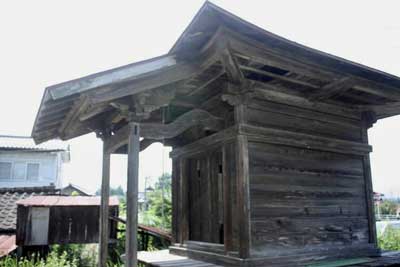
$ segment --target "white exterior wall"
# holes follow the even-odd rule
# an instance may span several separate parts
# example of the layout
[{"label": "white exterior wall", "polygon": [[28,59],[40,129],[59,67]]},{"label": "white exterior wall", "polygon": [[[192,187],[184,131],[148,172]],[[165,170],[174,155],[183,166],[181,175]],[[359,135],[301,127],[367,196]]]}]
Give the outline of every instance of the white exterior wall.
[{"label": "white exterior wall", "polygon": [[[8,162],[12,164],[12,169],[11,179],[0,179],[0,188],[9,187],[22,187],[45,186],[55,185],[58,188],[60,188],[62,184],[62,169],[63,159],[62,154],[66,152],[41,152],[19,151],[0,151],[0,162]],[[13,176],[14,165],[16,164],[23,165],[27,166],[28,163],[39,163],[39,172],[38,179],[33,181],[27,179],[27,169],[25,172],[25,179],[15,179]]]}]

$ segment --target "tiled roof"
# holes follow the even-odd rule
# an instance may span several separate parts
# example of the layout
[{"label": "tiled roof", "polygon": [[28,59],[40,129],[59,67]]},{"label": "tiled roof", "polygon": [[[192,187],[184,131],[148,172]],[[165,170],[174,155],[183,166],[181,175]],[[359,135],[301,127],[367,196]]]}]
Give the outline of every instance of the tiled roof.
[{"label": "tiled roof", "polygon": [[23,199],[33,196],[38,195],[49,195],[56,194],[58,191],[52,185],[47,187],[43,187],[9,188],[0,188],[0,233],[9,232],[14,232],[16,229],[17,207],[16,202]]},{"label": "tiled roof", "polygon": [[22,150],[45,151],[59,151],[68,150],[68,143],[58,140],[53,140],[43,143],[39,145],[36,145],[31,137],[23,136],[4,135],[0,135],[0,149],[15,150]]}]

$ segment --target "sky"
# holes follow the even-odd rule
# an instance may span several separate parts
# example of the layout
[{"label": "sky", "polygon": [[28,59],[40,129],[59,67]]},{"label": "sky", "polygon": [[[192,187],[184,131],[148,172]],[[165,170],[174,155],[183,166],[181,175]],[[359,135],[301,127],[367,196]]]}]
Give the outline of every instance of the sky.
[{"label": "sky", "polygon": [[[30,135],[34,120],[45,87],[72,79],[167,53],[204,2],[199,0],[139,1],[127,1],[75,0],[61,1],[47,0],[25,1],[0,1],[0,134]],[[215,0],[214,3],[248,21],[293,41],[399,76],[400,72],[400,1],[337,0],[333,1],[299,1]],[[374,146],[374,151],[371,155],[374,190],[390,196],[400,196],[399,164],[400,160],[400,116],[380,120],[369,132],[370,144]],[[75,183],[93,192],[100,187],[101,175],[101,141],[91,134],[68,141],[71,148],[71,162],[65,166],[65,183]],[[145,177],[150,177],[150,182],[162,173],[171,171],[171,162],[168,156],[170,149],[156,143],[140,154],[140,190],[143,190]],[[111,186],[126,186],[126,156],[112,156],[111,167]]]}]

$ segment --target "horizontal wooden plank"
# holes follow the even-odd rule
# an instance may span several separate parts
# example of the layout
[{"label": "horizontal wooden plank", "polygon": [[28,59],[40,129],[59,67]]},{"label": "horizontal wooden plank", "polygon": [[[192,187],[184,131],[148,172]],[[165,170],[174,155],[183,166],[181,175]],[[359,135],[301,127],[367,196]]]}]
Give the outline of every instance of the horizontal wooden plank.
[{"label": "horizontal wooden plank", "polygon": [[292,200],[293,206],[285,205],[280,206],[272,204],[266,204],[262,207],[251,207],[251,216],[252,220],[258,220],[268,218],[276,217],[307,218],[313,218],[315,219],[323,217],[342,216],[342,215],[349,216],[366,216],[366,208],[358,203],[354,205],[350,204],[345,205],[317,206],[317,204],[312,205],[308,206],[297,206],[295,202]]},{"label": "horizontal wooden plank", "polygon": [[324,137],[301,133],[277,129],[263,127],[259,127],[246,124],[239,124],[239,133],[248,135],[249,142],[255,142],[275,144],[304,148],[315,150],[337,152],[337,153],[355,155],[365,155],[372,151],[372,147],[366,144],[332,138]]},{"label": "horizontal wooden plank", "polygon": [[311,101],[306,98],[299,95],[291,94],[283,92],[278,88],[273,87],[275,86],[264,84],[266,83],[255,82],[254,88],[252,93],[253,97],[258,98],[262,100],[267,100],[273,102],[284,104],[305,109],[310,110],[318,111],[323,113],[335,115],[350,119],[354,119],[359,121],[361,118],[361,112],[356,108],[352,108],[321,102],[315,102]]},{"label": "horizontal wooden plank", "polygon": [[353,217],[337,216],[335,217],[321,218],[317,220],[306,218],[292,218],[286,217],[270,218],[260,221],[251,221],[253,236],[261,235],[280,234],[303,233],[313,231],[342,232],[348,232],[354,229],[362,229],[368,227],[368,221],[366,217]]},{"label": "horizontal wooden plank", "polygon": [[303,118],[313,120],[335,124],[339,127],[346,127],[353,130],[360,130],[361,122],[356,119],[352,119],[334,114],[330,114],[319,110],[308,109],[304,107],[300,107],[271,101],[265,99],[261,99],[257,97],[254,97],[247,103],[248,107],[271,112],[289,115],[295,117]]},{"label": "horizontal wooden plank", "polygon": [[285,146],[280,146],[250,142],[249,144],[250,174],[256,173],[260,173],[260,171],[253,172],[253,168],[273,167],[287,169],[293,169],[301,171],[344,174],[355,175],[363,175],[363,162],[361,158],[355,158],[351,156],[347,156],[336,153],[318,151]]},{"label": "horizontal wooden plank", "polygon": [[363,176],[358,176],[338,174],[330,174],[326,173],[322,174],[313,172],[302,172],[294,170],[282,170],[263,168],[259,168],[257,173],[250,174],[250,183],[255,186],[260,185],[276,185],[287,186],[291,185],[296,186],[300,186],[312,188],[316,187],[317,188],[321,187],[322,188],[326,187],[343,188],[363,187],[364,183],[364,179]]},{"label": "horizontal wooden plank", "polygon": [[[353,141],[361,141],[361,131],[358,126],[358,129],[353,126],[341,125],[319,119],[311,119],[308,117],[295,115],[295,116],[286,114],[281,112],[272,111],[267,111],[266,109],[254,108],[251,105],[247,110],[248,125],[263,126],[276,128],[286,130],[330,137]],[[297,114],[301,114],[300,110]]]}]

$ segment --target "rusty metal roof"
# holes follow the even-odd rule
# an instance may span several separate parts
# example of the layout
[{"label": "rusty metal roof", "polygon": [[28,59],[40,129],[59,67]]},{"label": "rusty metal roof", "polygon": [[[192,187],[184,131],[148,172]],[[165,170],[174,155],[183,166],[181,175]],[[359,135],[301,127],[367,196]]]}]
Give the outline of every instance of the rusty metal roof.
[{"label": "rusty metal roof", "polygon": [[53,140],[43,143],[37,146],[34,141],[31,137],[26,136],[4,135],[0,135],[0,149],[13,150],[19,150],[42,151],[63,151],[68,150],[68,143],[58,140]]},{"label": "rusty metal roof", "polygon": [[[17,205],[30,206],[50,207],[51,206],[100,206],[100,202],[101,198],[98,196],[34,196],[29,198],[24,199],[17,202]],[[110,197],[109,202],[109,206],[118,206],[119,202],[117,197]]]},{"label": "rusty metal roof", "polygon": [[0,235],[0,258],[5,256],[9,254],[9,253],[13,251],[17,248],[16,241],[16,236],[14,235]]}]

